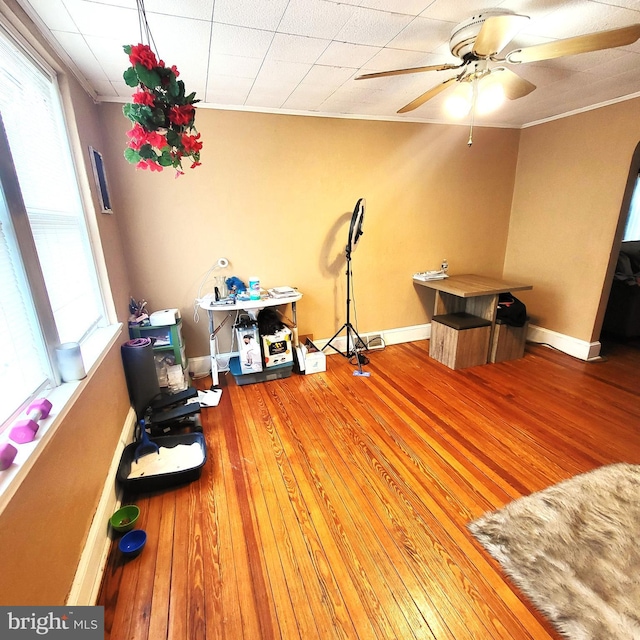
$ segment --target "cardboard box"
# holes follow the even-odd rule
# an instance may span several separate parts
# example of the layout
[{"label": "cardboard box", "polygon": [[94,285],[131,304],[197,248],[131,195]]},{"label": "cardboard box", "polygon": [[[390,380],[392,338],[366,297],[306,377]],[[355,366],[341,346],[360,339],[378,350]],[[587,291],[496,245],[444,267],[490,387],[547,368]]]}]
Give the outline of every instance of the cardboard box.
[{"label": "cardboard box", "polygon": [[317,373],[326,371],[326,355],[315,346],[308,338],[303,346],[304,360],[304,373],[307,374]]},{"label": "cardboard box", "polygon": [[254,373],[262,371],[262,356],[257,324],[254,324],[236,326],[237,340],[239,347],[239,362],[242,373]]},{"label": "cardboard box", "polygon": [[294,362],[293,360],[292,333],[290,329],[286,327],[270,335],[262,336],[262,349],[265,367],[268,368],[275,366]]}]

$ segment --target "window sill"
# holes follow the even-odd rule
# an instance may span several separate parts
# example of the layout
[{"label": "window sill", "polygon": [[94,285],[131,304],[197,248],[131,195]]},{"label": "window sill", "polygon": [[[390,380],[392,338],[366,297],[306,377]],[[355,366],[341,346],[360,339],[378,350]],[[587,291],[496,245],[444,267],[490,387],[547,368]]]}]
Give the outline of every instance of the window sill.
[{"label": "window sill", "polygon": [[47,419],[40,421],[36,439],[30,443],[20,444],[10,443],[17,448],[17,454],[13,462],[8,469],[0,472],[0,514],[2,513],[55,432],[106,354],[119,337],[123,329],[123,324],[115,324],[98,330],[82,344],[82,354],[87,376],[79,381],[64,383],[53,389],[43,392],[42,396],[50,400],[53,406],[52,412]]}]

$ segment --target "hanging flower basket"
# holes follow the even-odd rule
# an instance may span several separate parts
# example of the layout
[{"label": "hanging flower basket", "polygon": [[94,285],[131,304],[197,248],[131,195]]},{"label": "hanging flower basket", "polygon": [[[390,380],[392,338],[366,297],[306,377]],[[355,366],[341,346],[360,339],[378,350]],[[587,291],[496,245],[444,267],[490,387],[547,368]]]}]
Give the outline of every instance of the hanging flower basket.
[{"label": "hanging flower basket", "polygon": [[132,102],[123,107],[124,115],[135,124],[127,134],[130,142],[124,153],[125,158],[138,168],[161,172],[164,167],[176,168],[176,177],[183,174],[183,160],[190,160],[190,169],[199,166],[202,143],[194,125],[195,115],[195,93],[185,94],[184,82],[178,79],[179,73],[175,65],[168,69],[162,59],[158,61],[155,54],[147,44],[125,45],[124,50],[129,57],[131,65],[123,74],[127,86],[139,88],[133,95]]}]

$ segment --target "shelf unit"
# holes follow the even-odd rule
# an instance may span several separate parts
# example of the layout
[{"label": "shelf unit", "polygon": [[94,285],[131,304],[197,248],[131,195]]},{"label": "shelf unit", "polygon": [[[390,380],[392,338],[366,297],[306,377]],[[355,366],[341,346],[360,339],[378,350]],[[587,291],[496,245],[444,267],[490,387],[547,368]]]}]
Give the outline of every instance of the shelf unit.
[{"label": "shelf unit", "polygon": [[146,325],[129,325],[129,332],[131,339],[140,338],[149,338],[154,339],[153,349],[159,383],[161,387],[169,387],[169,368],[177,365],[181,367],[186,388],[189,379],[186,370],[188,365],[182,333],[182,321],[180,317],[175,324],[158,326]]}]

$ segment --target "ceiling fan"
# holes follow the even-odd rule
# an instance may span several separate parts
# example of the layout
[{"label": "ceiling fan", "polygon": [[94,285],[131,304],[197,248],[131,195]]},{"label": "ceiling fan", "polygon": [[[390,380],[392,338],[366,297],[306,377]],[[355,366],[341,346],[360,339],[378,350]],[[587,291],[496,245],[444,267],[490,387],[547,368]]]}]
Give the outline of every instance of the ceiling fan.
[{"label": "ceiling fan", "polygon": [[592,33],[510,51],[502,57],[498,56],[529,20],[528,16],[516,14],[503,9],[488,9],[462,22],[453,29],[449,44],[451,53],[461,60],[460,64],[444,64],[386,71],[357,76],[357,80],[433,71],[461,70],[458,74],[433,87],[400,109],[398,113],[412,111],[456,83],[472,83],[473,105],[477,96],[479,84],[497,83],[501,86],[506,98],[513,100],[526,96],[537,87],[507,68],[505,64],[519,64],[546,60],[632,44],[640,37],[640,23],[621,28]]}]

